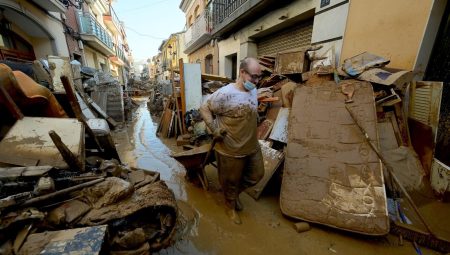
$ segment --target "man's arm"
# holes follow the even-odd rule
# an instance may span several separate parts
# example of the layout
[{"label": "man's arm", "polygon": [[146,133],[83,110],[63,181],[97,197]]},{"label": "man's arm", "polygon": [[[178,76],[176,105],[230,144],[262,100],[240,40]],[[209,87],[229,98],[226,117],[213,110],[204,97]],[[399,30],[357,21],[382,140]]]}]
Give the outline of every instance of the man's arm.
[{"label": "man's arm", "polygon": [[213,115],[209,107],[209,101],[208,99],[200,108],[200,113],[202,117],[209,129],[213,132],[215,131],[215,127],[213,121]]}]

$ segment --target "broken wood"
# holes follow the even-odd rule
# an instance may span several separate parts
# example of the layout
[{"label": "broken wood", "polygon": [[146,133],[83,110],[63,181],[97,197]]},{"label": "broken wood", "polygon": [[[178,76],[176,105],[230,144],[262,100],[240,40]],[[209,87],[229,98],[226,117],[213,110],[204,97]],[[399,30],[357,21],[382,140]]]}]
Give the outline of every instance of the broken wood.
[{"label": "broken wood", "polygon": [[103,150],[101,146],[94,133],[84,118],[82,114],[82,111],[75,94],[72,87],[72,84],[67,76],[61,76],[60,78],[66,92],[67,99],[68,99],[72,109],[74,112],[77,119],[84,124],[85,128],[89,135],[93,139],[96,146],[98,150],[103,154]]},{"label": "broken wood", "polygon": [[118,125],[118,123],[104,111],[103,110],[103,109],[90,98],[86,98],[88,103],[96,113],[106,120],[112,129],[115,129]]},{"label": "broken wood", "polygon": [[17,119],[22,119],[24,116],[20,109],[19,108],[6,90],[1,84],[0,87],[0,102],[3,102],[11,113],[12,113],[13,117]]},{"label": "broken wood", "polygon": [[61,155],[70,168],[75,168],[82,172],[84,171],[84,164],[78,159],[76,155],[73,154],[70,150],[62,141],[60,137],[54,130],[50,130],[49,132],[49,136],[50,136],[53,142],[61,154]]},{"label": "broken wood", "polygon": [[[184,70],[184,66],[183,59],[181,58],[179,59],[180,79],[180,87],[181,103],[181,119],[184,119],[184,116],[186,112],[185,92]],[[187,133],[186,126],[185,122],[183,120],[182,125],[182,134]]]},{"label": "broken wood", "polygon": [[45,195],[29,199],[18,206],[25,207],[30,206],[38,203],[48,201],[46,200],[51,200],[62,195],[64,195],[70,193],[74,191],[80,190],[84,188],[92,186],[105,180],[105,178],[102,178],[87,182],[74,186],[64,189]]},{"label": "broken wood", "polygon": [[14,180],[18,178],[29,177],[39,177],[49,172],[53,167],[51,166],[29,166],[27,167],[18,167],[0,168],[0,180]]},{"label": "broken wood", "polygon": [[222,82],[231,83],[233,82],[233,80],[228,78],[229,77],[224,77],[216,75],[208,74],[201,74],[201,79],[203,80],[214,81],[218,81]]}]

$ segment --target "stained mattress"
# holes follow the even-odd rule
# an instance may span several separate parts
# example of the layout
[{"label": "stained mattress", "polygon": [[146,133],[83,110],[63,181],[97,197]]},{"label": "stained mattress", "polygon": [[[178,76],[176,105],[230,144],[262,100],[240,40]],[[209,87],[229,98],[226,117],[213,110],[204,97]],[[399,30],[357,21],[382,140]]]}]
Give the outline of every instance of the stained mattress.
[{"label": "stained mattress", "polygon": [[[360,131],[345,108],[345,96],[341,91],[341,87],[336,85],[333,81],[319,81],[313,84],[296,88],[294,95],[293,104],[289,120],[287,152],[280,196],[280,205],[283,213],[291,217],[354,232],[370,235],[386,235],[389,230],[389,224],[384,183],[381,163],[364,139]],[[353,103],[348,105],[370,137],[377,143],[376,113],[372,87],[370,83],[353,80],[342,81],[354,88]]]}]

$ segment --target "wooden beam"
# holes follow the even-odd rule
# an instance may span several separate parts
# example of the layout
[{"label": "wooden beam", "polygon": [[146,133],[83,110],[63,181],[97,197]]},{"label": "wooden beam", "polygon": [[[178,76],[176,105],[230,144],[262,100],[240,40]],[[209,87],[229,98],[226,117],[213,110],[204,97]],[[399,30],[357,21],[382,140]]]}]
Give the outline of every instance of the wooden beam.
[{"label": "wooden beam", "polygon": [[20,109],[19,108],[6,90],[1,84],[0,86],[0,101],[4,102],[9,111],[12,113],[13,117],[17,119],[18,120],[23,118],[24,116]]},{"label": "wooden beam", "polygon": [[[179,59],[180,78],[180,85],[181,103],[181,119],[184,120],[185,118],[186,109],[185,90],[184,71],[184,63],[182,58]],[[186,128],[184,121],[182,121],[183,133],[187,133]]]}]

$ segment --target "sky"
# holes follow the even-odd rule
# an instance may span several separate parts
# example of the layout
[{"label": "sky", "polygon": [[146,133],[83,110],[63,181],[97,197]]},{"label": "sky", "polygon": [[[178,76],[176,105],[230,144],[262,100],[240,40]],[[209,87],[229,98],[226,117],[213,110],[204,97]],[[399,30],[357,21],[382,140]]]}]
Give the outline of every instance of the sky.
[{"label": "sky", "polygon": [[185,16],[179,7],[181,0],[117,0],[113,2],[113,7],[119,19],[124,22],[129,46],[132,50],[133,56],[135,62],[141,61],[150,58],[158,53],[158,49],[163,39],[168,39],[169,35],[173,33],[183,31],[185,24]]}]

